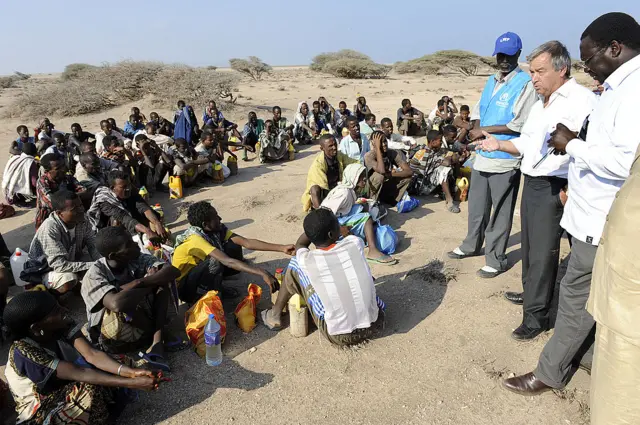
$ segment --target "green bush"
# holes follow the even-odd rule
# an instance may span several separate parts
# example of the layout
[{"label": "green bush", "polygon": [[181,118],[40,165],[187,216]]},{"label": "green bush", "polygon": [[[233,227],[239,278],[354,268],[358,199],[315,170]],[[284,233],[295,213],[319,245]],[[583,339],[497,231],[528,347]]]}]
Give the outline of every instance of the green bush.
[{"label": "green bush", "polygon": [[231,68],[234,70],[249,76],[256,81],[261,80],[264,74],[269,74],[272,70],[271,66],[265,63],[259,58],[251,55],[248,59],[242,59],[234,58],[229,60]]},{"label": "green bush", "polygon": [[334,53],[323,53],[318,55],[313,58],[310,67],[312,71],[327,73],[337,77],[353,79],[376,78],[386,78],[392,68],[389,66],[375,63],[370,57],[357,51],[345,49]]},{"label": "green bush", "polygon": [[401,74],[410,73],[418,73],[426,75],[434,75],[443,72],[449,72],[458,73],[467,76],[477,75],[481,71],[493,70],[496,65],[495,59],[491,58],[483,57],[471,52],[460,50],[445,50],[438,52],[405,62],[396,63],[394,66],[395,71]]},{"label": "green bush", "polygon": [[81,63],[73,63],[75,64],[70,64],[66,66],[60,77],[64,80],[72,80],[78,78],[88,71],[92,71],[98,67],[89,64]]}]

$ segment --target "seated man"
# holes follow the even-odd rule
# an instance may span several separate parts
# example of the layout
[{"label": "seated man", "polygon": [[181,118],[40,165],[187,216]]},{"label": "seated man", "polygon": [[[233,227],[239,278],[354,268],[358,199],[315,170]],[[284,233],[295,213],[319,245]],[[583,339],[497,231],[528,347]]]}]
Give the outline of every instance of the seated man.
[{"label": "seated man", "polygon": [[442,135],[442,144],[444,148],[450,151],[455,152],[461,152],[466,150],[466,146],[458,141],[458,131],[456,127],[452,125],[445,125],[441,127],[440,131]]},{"label": "seated man", "polygon": [[173,144],[174,140],[170,137],[159,133],[156,125],[154,122],[150,122],[145,125],[145,129],[137,132],[136,135],[141,134],[145,135],[149,139],[154,141],[155,143],[162,151],[167,152],[169,147]]},{"label": "seated man", "polygon": [[325,97],[321,96],[317,99],[320,103],[320,112],[323,117],[325,122],[329,123],[333,123],[334,122],[335,110],[328,102]]},{"label": "seated man", "polygon": [[76,167],[75,177],[82,186],[87,190],[88,196],[94,197],[93,196],[98,187],[107,185],[107,179],[101,165],[100,158],[93,153],[82,153],[79,158],[79,161]]},{"label": "seated man", "polygon": [[107,120],[110,124],[112,129],[123,135],[124,135],[124,130],[118,127],[116,122],[114,118],[107,118]]},{"label": "seated man", "polygon": [[206,127],[216,132],[227,133],[231,132],[234,136],[241,140],[242,140],[242,135],[237,131],[238,125],[226,119],[218,109],[216,103],[213,101],[209,101],[208,105],[203,115],[203,129]]},{"label": "seated man", "polygon": [[87,217],[96,231],[109,226],[123,226],[133,235],[139,233],[144,233],[148,239],[153,241],[166,240],[168,235],[158,215],[132,186],[129,174],[115,169],[108,174],[108,187],[100,186],[95,193],[90,207],[87,213]]},{"label": "seated man", "polygon": [[428,145],[425,153],[419,161],[417,156],[411,159],[410,166],[424,177],[422,188],[420,188],[420,194],[429,194],[440,187],[445,196],[446,204],[448,211],[454,213],[460,213],[460,208],[454,204],[450,186],[449,179],[453,177],[453,166],[463,162],[469,156],[465,150],[462,155],[455,154],[448,150],[442,147],[442,134],[437,130],[430,130],[427,134]]},{"label": "seated man", "polygon": [[130,111],[130,115],[134,115],[138,120],[140,122],[143,124],[145,124],[147,123],[147,119],[145,115],[142,113],[138,107],[134,106],[135,107],[132,107]]},{"label": "seated man", "polygon": [[79,149],[80,143],[88,141],[91,139],[95,139],[95,135],[91,133],[84,131],[79,123],[73,123],[71,126],[71,133],[68,138],[68,142],[69,146],[76,148],[74,149]]},{"label": "seated man", "polygon": [[320,135],[324,131],[329,131],[328,123],[325,119],[325,115],[321,112],[320,105],[320,101],[314,101],[312,105],[312,109],[309,120],[310,122],[310,126],[316,135]]},{"label": "seated man", "polygon": [[[358,344],[372,338],[381,332],[384,324],[384,303],[377,297],[374,282],[364,252],[364,242],[356,236],[348,236],[339,242],[341,234],[338,220],[330,210],[320,209],[312,212],[304,218],[304,233],[299,239],[296,245],[296,255],[290,262],[274,306],[269,310],[263,310],[261,314],[264,325],[273,330],[281,329],[281,313],[294,293],[305,299],[315,324],[322,335],[333,344],[340,346],[346,346]],[[316,248],[313,252],[308,249],[312,242]]]},{"label": "seated man", "polygon": [[310,144],[314,138],[318,136],[315,132],[315,130],[311,128],[311,115],[309,112],[308,104],[303,101],[298,104],[297,111],[294,118],[294,134],[295,140],[297,140],[299,144]]},{"label": "seated man", "polygon": [[54,153],[63,156],[67,170],[75,171],[76,162],[74,156],[75,158],[75,150],[70,148],[68,144],[67,140],[64,134],[60,133],[56,133],[53,138],[54,144],[47,148],[44,152],[42,156]]},{"label": "seated man", "polygon": [[263,163],[268,160],[274,161],[281,160],[288,156],[289,143],[290,141],[287,134],[278,131],[271,120],[267,120],[265,124],[266,128],[262,132],[259,137],[260,147],[259,153],[258,153],[260,162]]},{"label": "seated man", "polygon": [[141,121],[139,116],[130,115],[129,120],[125,123],[124,130],[123,134],[126,138],[133,139],[138,131],[145,129],[145,125]]},{"label": "seated man", "polygon": [[22,146],[22,153],[18,155],[14,155],[9,158],[4,171],[2,182],[2,188],[4,197],[9,204],[25,207],[33,207],[36,199],[36,187],[38,179],[38,175],[39,165],[35,159],[36,153],[36,148],[35,144],[26,142]]},{"label": "seated man", "polygon": [[131,164],[135,164],[135,159],[133,154],[130,150],[125,148],[122,141],[115,136],[111,135],[104,138],[103,141],[105,148],[101,155],[102,157],[123,167],[127,168]]},{"label": "seated man", "polygon": [[288,121],[285,117],[282,117],[282,109],[278,106],[274,106],[272,110],[273,114],[273,121],[277,129],[281,132],[285,132],[289,137],[289,139],[292,143],[294,140],[294,125]]},{"label": "seated man", "polygon": [[308,212],[312,209],[318,209],[323,201],[331,190],[336,187],[343,177],[343,171],[346,166],[353,163],[359,163],[359,160],[353,160],[343,153],[338,151],[335,136],[327,134],[320,137],[319,141],[321,150],[315,157],[308,172],[306,189],[302,196],[301,200],[304,212]]},{"label": "seated man", "polygon": [[54,124],[50,122],[49,118],[45,118],[40,125],[40,130],[38,133],[38,141],[45,141],[52,142],[54,134],[64,134],[63,132],[56,130]]},{"label": "seated man", "polygon": [[173,161],[173,167],[171,175],[180,177],[184,187],[188,187],[192,185],[198,176],[198,166],[200,165],[209,163],[209,158],[197,158],[197,154],[191,149],[186,140],[182,138],[177,138],[173,146],[169,148],[169,153]]},{"label": "seated man", "polygon": [[149,123],[154,123],[159,134],[164,135],[168,137],[173,137],[174,124],[168,120],[162,117],[156,112],[150,112],[150,119]]},{"label": "seated man", "polygon": [[10,154],[15,155],[19,155],[22,153],[22,149],[24,145],[29,143],[35,145],[35,138],[29,136],[29,131],[26,125],[19,125],[16,130],[18,134],[18,138],[14,141],[12,143],[10,147]]},{"label": "seated man", "polygon": [[401,154],[397,151],[388,148],[385,135],[381,131],[377,131],[372,134],[372,150],[365,155],[364,164],[367,168],[369,176],[369,194],[368,198],[380,201],[390,205],[396,205],[403,197],[412,179],[413,172]]},{"label": "seated man", "polygon": [[172,162],[171,157],[157,146],[155,141],[149,139],[143,134],[138,134],[135,138],[135,142],[138,148],[135,155],[137,162],[137,177],[140,187],[145,186],[152,195],[155,191],[168,193],[169,191],[167,187],[163,185],[163,181],[170,169],[170,165]]},{"label": "seated man", "polygon": [[347,127],[347,119],[352,116],[356,119],[356,123],[360,121],[353,115],[351,111],[347,109],[346,102],[340,100],[339,105],[339,109],[335,110],[334,117],[334,123],[333,121],[334,128],[338,137],[342,137],[342,130]]},{"label": "seated man", "polygon": [[[35,221],[36,231],[44,221],[52,213],[51,195],[61,189],[65,189],[69,191],[79,193],[83,197],[86,190],[74,177],[67,174],[67,170],[64,159],[61,155],[55,154],[49,154],[42,157],[40,163],[44,170],[44,172],[38,180],[36,185],[37,203],[37,209]],[[89,200],[85,198],[81,198],[85,204]]]},{"label": "seated man", "polygon": [[366,152],[367,154],[371,149],[368,138],[361,133],[359,122],[355,116],[349,116],[346,120],[346,127],[350,133],[342,139],[339,144],[339,151],[348,156],[352,159],[357,160],[363,163]]},{"label": "seated man", "polygon": [[359,123],[361,132],[363,134],[368,138],[369,138],[372,133],[376,130],[376,116],[373,114],[367,114],[361,122]]},{"label": "seated man", "polygon": [[353,109],[355,115],[360,122],[366,120],[366,115],[373,114],[370,107],[367,104],[366,98],[363,95],[357,98],[357,102]]},{"label": "seated man", "polygon": [[124,143],[125,139],[123,135],[119,132],[112,128],[112,124],[107,120],[102,120],[100,123],[101,131],[95,134],[96,144],[96,150],[98,154],[102,154],[102,153],[107,147],[104,142],[105,137],[109,136],[113,136]]},{"label": "seated man", "polygon": [[224,178],[228,178],[230,175],[230,170],[222,163],[224,156],[223,148],[219,139],[223,136],[218,133],[216,134],[206,131],[202,135],[200,143],[195,147],[195,151],[198,156],[199,163],[198,170],[198,176],[202,175],[210,177],[214,177],[214,168],[216,165],[220,165],[222,169]]},{"label": "seated man", "polygon": [[402,152],[407,155],[412,148],[416,147],[417,143],[413,137],[405,136],[393,132],[394,130],[393,124],[391,118],[383,118],[381,122],[381,130],[384,134],[386,138],[387,142],[388,148]]},{"label": "seated man", "polygon": [[[243,131],[242,137],[243,137],[244,144],[252,147],[254,152],[257,143],[261,134],[264,130],[265,124],[262,119],[258,119],[256,113],[252,111],[248,115],[248,121],[245,125]],[[244,149],[243,156],[243,161],[248,161],[248,156],[247,149]]]},{"label": "seated man", "polygon": [[470,109],[468,105],[462,105],[460,108],[460,114],[455,117],[453,121],[453,125],[457,128],[458,132],[457,140],[461,142],[465,141],[467,138],[468,132],[473,129],[473,124],[470,119]]},{"label": "seated man", "polygon": [[453,99],[446,96],[442,96],[444,97],[437,102],[437,107],[429,114],[427,126],[436,130],[438,130],[441,126],[452,123],[455,115],[458,111],[457,108],[453,102]]},{"label": "seated man", "polygon": [[148,347],[142,358],[148,362],[148,366],[153,369],[170,370],[164,356],[164,345],[169,343],[165,330],[170,296],[169,284],[179,276],[178,270],[150,255],[141,253],[139,247],[123,227],[108,227],[99,231],[96,237],[96,248],[103,257],[94,263],[85,276],[82,283],[81,292],[87,311],[89,336],[92,343],[109,353],[122,354]]},{"label": "seated man", "polygon": [[402,99],[402,107],[397,110],[397,125],[401,135],[406,136],[417,136],[421,131],[424,121],[424,114],[416,108],[413,107],[409,99]]},{"label": "seated man", "polygon": [[[112,161],[106,158],[102,157],[97,154],[96,147],[96,142],[91,142],[85,141],[80,144],[78,160],[83,153],[90,153],[95,155],[99,157],[100,164],[103,172],[108,172],[119,167],[118,163]],[[76,174],[79,168],[76,164]]]},{"label": "seated man", "polygon": [[[51,195],[52,214],[46,219],[38,229],[31,244],[29,251],[29,268],[40,269],[48,266],[51,270],[40,277],[44,285],[49,289],[61,294],[73,289],[85,273],[100,256],[95,247],[94,233],[90,224],[85,219],[84,214],[85,210],[80,199],[76,193],[61,189]],[[82,261],[84,248],[86,247],[91,261]],[[38,276],[32,276],[30,282],[35,283],[33,278]]]},{"label": "seated man", "polygon": [[190,226],[186,231],[177,237],[176,245],[172,260],[172,265],[180,270],[179,287],[180,299],[188,303],[194,303],[210,290],[226,292],[222,285],[223,277],[245,272],[260,277],[271,290],[277,290],[278,283],[269,272],[249,265],[243,262],[242,248],[260,251],[282,252],[287,255],[293,255],[295,251],[294,245],[277,245],[253,239],[247,239],[230,231],[222,222],[216,210],[209,202],[201,201],[190,206],[188,212],[188,219]]}]

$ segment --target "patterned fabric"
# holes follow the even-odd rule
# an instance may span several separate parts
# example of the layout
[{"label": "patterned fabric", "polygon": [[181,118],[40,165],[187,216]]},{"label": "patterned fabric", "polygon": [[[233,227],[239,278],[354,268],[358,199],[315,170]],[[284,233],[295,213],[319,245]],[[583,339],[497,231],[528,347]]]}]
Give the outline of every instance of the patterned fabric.
[{"label": "patterned fabric", "polygon": [[52,212],[52,207],[50,197],[51,194],[56,192],[61,188],[65,188],[72,192],[81,193],[86,190],[73,176],[65,175],[61,183],[56,182],[50,178],[46,171],[38,180],[36,187],[37,199],[37,210],[35,222],[36,231],[44,221]]},{"label": "patterned fabric", "polygon": [[151,268],[160,267],[165,263],[150,255],[140,253],[139,257],[129,262],[124,270],[118,273],[110,268],[105,258],[96,261],[86,273],[81,286],[81,295],[86,305],[88,321],[89,332],[92,342],[97,342],[100,334],[100,327],[106,310],[103,305],[104,296],[112,291],[119,292],[122,285],[129,283],[134,280],[143,278]]},{"label": "patterned fabric", "polygon": [[86,247],[92,259],[97,261],[101,256],[95,246],[95,234],[87,221],[80,222],[72,229],[68,229],[57,214],[51,214],[42,224],[36,233],[29,249],[29,260],[42,266],[48,264],[52,270],[58,273],[76,273],[88,270],[93,263],[79,261],[83,254],[84,247]]}]

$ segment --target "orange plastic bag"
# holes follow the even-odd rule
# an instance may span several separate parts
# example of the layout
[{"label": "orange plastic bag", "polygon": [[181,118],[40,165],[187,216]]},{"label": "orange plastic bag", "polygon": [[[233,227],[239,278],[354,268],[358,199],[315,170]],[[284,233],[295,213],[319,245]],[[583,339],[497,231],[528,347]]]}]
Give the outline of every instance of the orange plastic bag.
[{"label": "orange plastic bag", "polygon": [[221,342],[224,342],[226,334],[226,321],[223,306],[217,291],[209,291],[193,306],[185,313],[185,323],[186,333],[190,340],[196,352],[201,358],[205,358],[206,346],[204,339],[204,330],[207,324],[208,320],[210,314],[214,314],[216,320],[221,328],[220,332]]},{"label": "orange plastic bag", "polygon": [[234,313],[236,317],[238,325],[246,334],[250,332],[256,327],[256,307],[260,300],[262,292],[262,290],[258,285],[251,283],[248,287],[248,294],[237,306]]}]

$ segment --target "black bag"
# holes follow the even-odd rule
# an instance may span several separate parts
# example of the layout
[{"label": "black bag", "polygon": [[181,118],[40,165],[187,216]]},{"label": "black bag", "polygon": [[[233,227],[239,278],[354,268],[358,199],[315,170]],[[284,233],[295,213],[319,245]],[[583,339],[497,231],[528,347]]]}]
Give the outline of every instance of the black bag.
[{"label": "black bag", "polygon": [[43,260],[39,261],[28,260],[24,265],[23,271],[20,274],[20,279],[31,284],[42,284],[42,278],[44,275],[52,270],[47,261],[45,257]]}]

